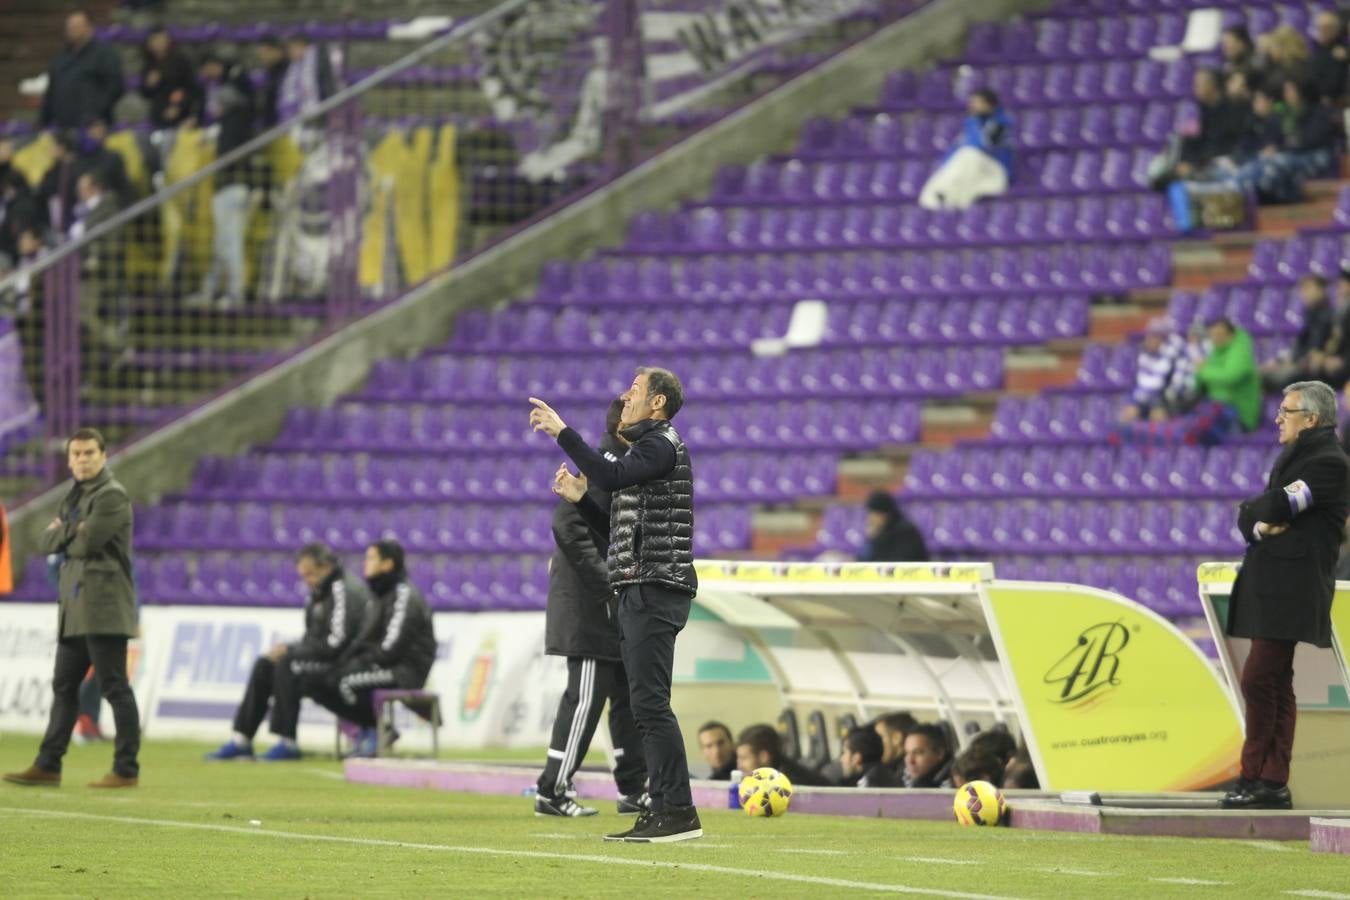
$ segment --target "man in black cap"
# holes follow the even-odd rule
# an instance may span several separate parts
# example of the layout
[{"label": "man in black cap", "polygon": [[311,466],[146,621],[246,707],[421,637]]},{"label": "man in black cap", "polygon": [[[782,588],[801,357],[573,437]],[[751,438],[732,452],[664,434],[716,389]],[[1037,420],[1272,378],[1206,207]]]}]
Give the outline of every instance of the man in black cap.
[{"label": "man in black cap", "polygon": [[[574,817],[595,815],[597,809],[580,805],[572,796],[571,781],[587,753],[605,703],[609,702],[608,722],[615,760],[614,776],[619,794],[617,805],[619,814],[641,813],[649,803],[644,790],[647,773],[642,743],[630,706],[628,678],[622,662],[615,593],[610,584],[605,560],[609,541],[590,528],[573,503],[560,499],[553,513],[552,528],[556,548],[550,562],[544,652],[568,658],[568,685],[559,702],[546,762],[538,783],[534,806],[535,815]],[[606,416],[605,435],[598,447],[608,460],[616,460],[627,451],[618,433],[624,402],[618,398],[611,403]],[[609,509],[610,495],[594,485],[587,490],[590,500],[602,509]]]},{"label": "man in black cap", "polygon": [[[702,837],[701,824],[693,803],[683,737],[670,704],[675,638],[686,624],[698,583],[693,563],[693,479],[689,452],[670,422],[684,402],[681,381],[668,369],[641,367],[624,395],[621,436],[630,443],[629,451],[619,460],[610,460],[594,450],[544,402],[532,397],[531,426],[555,438],[585,477],[574,477],[563,464],[555,475],[554,491],[573,503],[596,532],[609,536],[608,568],[611,585],[620,593],[619,624],[634,716],[643,735],[650,782],[651,810],[640,815],[634,828],[605,838],[634,842],[670,842]],[[609,510],[602,509],[585,495],[588,482],[613,493]]]},{"label": "man in black cap", "polygon": [[904,514],[895,498],[885,490],[874,490],[866,500],[867,519],[865,526],[866,542],[857,554],[858,562],[925,562],[929,560],[929,555],[923,538],[916,525]]}]

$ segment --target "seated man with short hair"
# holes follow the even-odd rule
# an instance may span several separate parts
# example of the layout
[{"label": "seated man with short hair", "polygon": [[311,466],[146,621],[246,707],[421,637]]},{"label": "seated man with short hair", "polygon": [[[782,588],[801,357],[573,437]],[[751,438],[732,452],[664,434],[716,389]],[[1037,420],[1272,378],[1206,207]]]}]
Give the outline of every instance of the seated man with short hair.
[{"label": "seated man with short hair", "polygon": [[737,768],[746,774],[763,767],[773,768],[784,774],[794,786],[825,786],[828,782],[822,775],[785,756],[780,733],[770,724],[757,724],[744,729],[737,740],[736,752]]},{"label": "seated man with short hair", "polygon": [[1001,788],[1004,778],[1004,765],[995,754],[987,748],[972,745],[955,758],[951,774],[952,787],[959,787],[974,781],[984,781]]},{"label": "seated man with short hair", "polygon": [[874,728],[858,727],[851,730],[842,741],[840,760],[843,776],[842,785],[866,788],[881,788],[902,787],[901,783],[895,776],[891,768],[883,763],[883,740]]},{"label": "seated man with short hair", "polygon": [[342,718],[363,728],[357,743],[357,754],[373,756],[377,748],[376,713],[371,700],[376,689],[422,689],[437,655],[432,614],[422,594],[408,579],[403,548],[396,540],[384,539],[373,542],[364,553],[364,574],[373,598],[359,632],[340,662],[328,674],[312,699]]},{"label": "seated man with short hair", "polygon": [[301,758],[296,738],[302,696],[312,696],[319,679],[336,664],[355,636],[369,597],[364,584],[346,576],[336,555],[322,543],[306,544],[297,555],[296,572],[310,590],[305,609],[305,634],[299,642],[278,644],[256,660],[245,694],[235,716],[232,739],[205,757],[212,762],[254,757],[252,742],[257,730],[271,710],[271,731],[281,739],[261,758],[267,761],[287,761]]},{"label": "seated man with short hair", "polygon": [[909,712],[897,711],[878,717],[870,725],[882,739],[883,745],[882,762],[891,769],[892,779],[896,784],[903,784],[905,769],[905,758],[904,747],[906,734],[918,725],[918,721]]},{"label": "seated man with short hair", "polygon": [[951,753],[946,736],[937,724],[926,723],[914,727],[906,736],[904,745],[905,753],[905,773],[904,786],[911,788],[929,788],[950,787]]},{"label": "seated man with short hair", "polygon": [[710,767],[709,780],[728,781],[736,765],[736,750],[730,730],[723,722],[713,720],[704,724],[698,731],[698,738],[702,755]]}]

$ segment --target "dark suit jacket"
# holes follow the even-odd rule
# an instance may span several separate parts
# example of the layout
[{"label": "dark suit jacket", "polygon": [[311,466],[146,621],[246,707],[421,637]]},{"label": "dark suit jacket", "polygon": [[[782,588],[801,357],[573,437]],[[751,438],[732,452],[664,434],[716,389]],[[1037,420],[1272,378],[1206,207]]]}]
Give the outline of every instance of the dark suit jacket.
[{"label": "dark suit jacket", "polygon": [[60,553],[64,555],[59,581],[59,635],[63,638],[91,635],[118,635],[132,637],[136,632],[136,609],[131,567],[133,512],[126,492],[106,467],[98,476],[74,486],[62,504],[59,525],[42,532],[40,548],[44,554]]},{"label": "dark suit jacket", "polygon": [[[1350,503],[1350,466],[1331,426],[1307,429],[1277,457],[1265,492],[1241,502],[1237,525],[1248,545],[1241,570],[1232,590],[1227,627],[1231,636],[1307,642],[1323,648],[1330,646],[1330,609],[1334,587],[1334,572]],[[1253,531],[1258,522],[1290,525],[1287,532],[1257,540]]]}]

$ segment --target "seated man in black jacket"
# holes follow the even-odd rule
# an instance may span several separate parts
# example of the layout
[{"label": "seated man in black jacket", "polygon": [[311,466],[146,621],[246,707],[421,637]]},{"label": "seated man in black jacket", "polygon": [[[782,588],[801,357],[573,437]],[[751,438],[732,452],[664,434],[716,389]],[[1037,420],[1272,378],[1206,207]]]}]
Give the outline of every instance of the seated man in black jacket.
[{"label": "seated man in black jacket", "polygon": [[748,774],[757,768],[768,767],[776,769],[785,775],[794,786],[824,786],[829,783],[822,775],[787,757],[784,752],[781,737],[773,726],[766,724],[757,724],[744,729],[738,739],[736,748],[737,766],[743,774]]},{"label": "seated man in black jacket", "polygon": [[297,557],[297,573],[311,591],[305,609],[305,635],[299,642],[277,644],[270,652],[256,660],[244,697],[234,718],[232,739],[205,757],[212,762],[253,757],[252,740],[271,707],[271,729],[281,740],[262,758],[267,761],[287,761],[301,758],[296,740],[301,698],[313,695],[323,676],[334,667],[355,636],[366,610],[368,596],[364,583],[346,577],[337,556],[323,544],[311,543],[302,548]]},{"label": "seated man in black jacket", "polygon": [[875,729],[863,726],[855,728],[846,735],[842,743],[840,761],[844,777],[843,785],[867,788],[880,788],[901,787],[890,767],[882,763],[883,741]]},{"label": "seated man in black jacket", "polygon": [[950,776],[952,765],[952,758],[946,735],[937,725],[926,723],[917,726],[907,733],[905,741],[905,786],[912,788],[935,788],[951,786]]},{"label": "seated man in black jacket", "polygon": [[312,696],[314,700],[340,717],[362,727],[357,753],[373,756],[376,748],[376,713],[371,699],[375,689],[422,689],[437,654],[432,615],[422,593],[408,581],[404,550],[398,542],[384,538],[369,545],[364,556],[364,573],[372,598],[357,635],[336,666],[330,670]]}]

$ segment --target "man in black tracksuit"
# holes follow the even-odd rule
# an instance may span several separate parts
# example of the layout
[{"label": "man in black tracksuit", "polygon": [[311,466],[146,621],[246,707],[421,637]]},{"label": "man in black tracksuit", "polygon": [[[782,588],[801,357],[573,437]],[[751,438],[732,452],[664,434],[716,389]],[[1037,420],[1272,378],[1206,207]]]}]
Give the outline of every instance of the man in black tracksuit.
[{"label": "man in black tracksuit", "polygon": [[[544,652],[568,658],[568,686],[560,699],[544,771],[538,780],[535,815],[590,816],[598,810],[580,805],[569,795],[571,780],[586,755],[605,703],[609,702],[609,726],[615,759],[614,776],[619,793],[618,812],[639,814],[645,807],[644,789],[647,773],[642,741],[631,711],[628,680],[622,660],[614,590],[610,587],[605,558],[609,541],[590,528],[574,504],[561,499],[554,510],[552,528],[556,548],[550,563]],[[614,400],[606,415],[606,432],[599,449],[608,460],[616,460],[627,451],[618,434],[624,401]],[[609,509],[610,494],[592,485],[587,494],[600,509]]]},{"label": "man in black tracksuit", "polygon": [[357,634],[369,598],[364,583],[346,576],[335,553],[318,543],[304,546],[297,556],[297,573],[311,590],[305,609],[305,635],[298,643],[276,645],[268,654],[257,658],[242,702],[235,716],[232,738],[206,758],[215,761],[253,757],[252,739],[271,708],[271,729],[281,740],[261,758],[269,762],[300,759],[296,738],[302,696],[313,696],[320,686],[322,677],[332,669]]},{"label": "man in black tracksuit", "polygon": [[[686,623],[698,584],[693,563],[693,477],[688,450],[669,422],[683,404],[683,388],[675,374],[660,368],[641,368],[624,396],[621,436],[631,445],[625,457],[611,461],[593,449],[544,402],[532,397],[531,425],[555,438],[585,477],[576,478],[562,465],[555,476],[554,492],[573,502],[594,530],[609,537],[608,566],[611,585],[618,591],[621,650],[630,685],[631,705],[643,741],[648,768],[651,809],[640,815],[634,829],[605,838],[635,842],[670,842],[702,837],[702,828],[692,800],[683,738],[670,704],[675,639]],[[603,510],[585,495],[588,482],[613,493],[609,511]]]},{"label": "man in black tracksuit", "polygon": [[365,552],[364,573],[372,598],[356,638],[337,664],[326,672],[311,698],[341,718],[353,722],[364,730],[357,744],[368,755],[375,755],[377,717],[371,698],[376,689],[421,689],[438,654],[432,614],[421,592],[408,580],[404,550],[398,542],[386,539],[374,542]]}]

